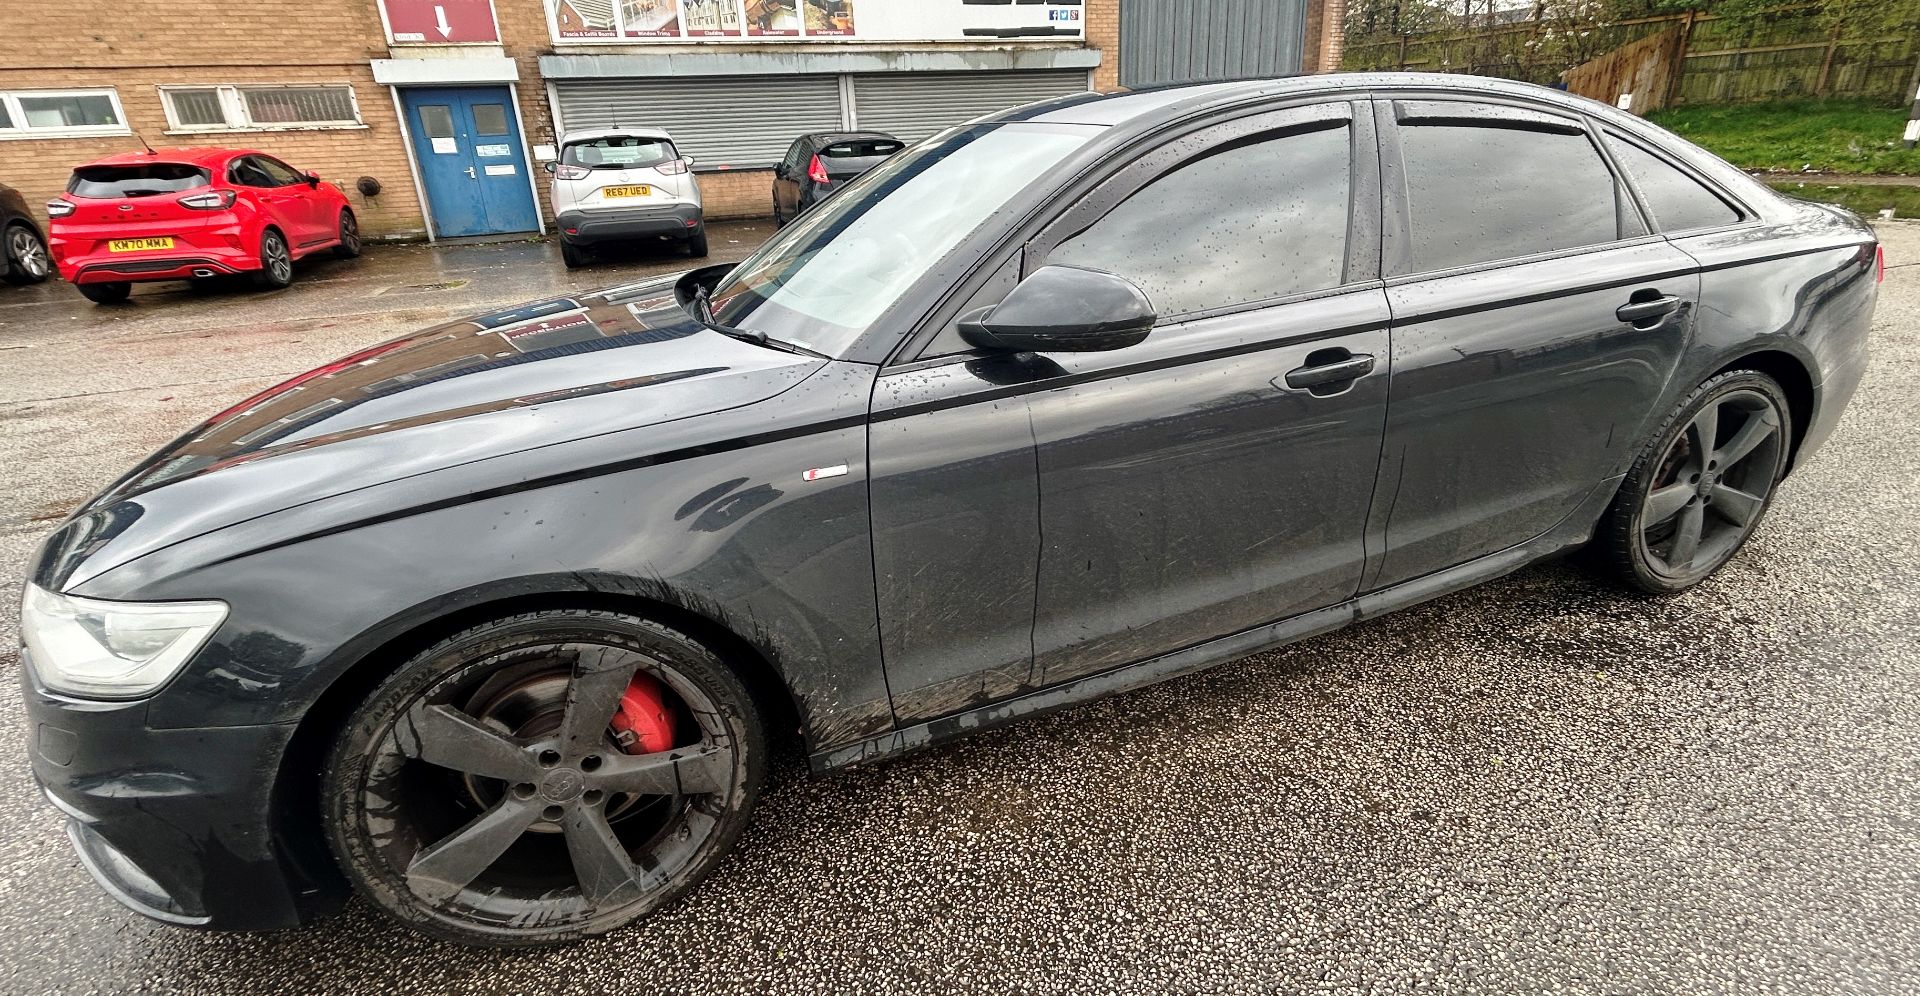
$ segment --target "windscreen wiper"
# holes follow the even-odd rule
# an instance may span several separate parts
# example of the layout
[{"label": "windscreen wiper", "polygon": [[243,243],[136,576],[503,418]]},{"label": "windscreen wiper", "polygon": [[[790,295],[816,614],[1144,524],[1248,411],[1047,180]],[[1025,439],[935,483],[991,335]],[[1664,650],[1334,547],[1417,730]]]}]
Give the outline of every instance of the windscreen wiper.
[{"label": "windscreen wiper", "polygon": [[719,323],[714,319],[709,299],[711,288],[703,285],[693,289],[692,302],[696,309],[696,317],[709,328],[724,335],[787,352],[823,359],[831,359],[827,355],[795,344],[771,338],[764,332],[733,327]]}]

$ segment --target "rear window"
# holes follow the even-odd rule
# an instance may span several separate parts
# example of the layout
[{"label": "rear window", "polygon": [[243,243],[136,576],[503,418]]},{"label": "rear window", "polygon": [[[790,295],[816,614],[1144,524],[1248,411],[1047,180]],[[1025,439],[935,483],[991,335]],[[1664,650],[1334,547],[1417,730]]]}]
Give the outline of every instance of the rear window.
[{"label": "rear window", "polygon": [[838,142],[821,150],[820,155],[831,158],[864,158],[889,156],[903,149],[903,143],[895,140],[872,139]]},{"label": "rear window", "polygon": [[92,198],[113,198],[151,196],[180,192],[207,185],[212,176],[207,169],[187,164],[163,163],[150,163],[134,165],[82,167],[74,171],[66,190],[73,195]]},{"label": "rear window", "polygon": [[561,158],[562,164],[590,168],[622,168],[651,166],[679,158],[677,151],[671,142],[654,138],[612,136],[570,143],[563,148]]}]

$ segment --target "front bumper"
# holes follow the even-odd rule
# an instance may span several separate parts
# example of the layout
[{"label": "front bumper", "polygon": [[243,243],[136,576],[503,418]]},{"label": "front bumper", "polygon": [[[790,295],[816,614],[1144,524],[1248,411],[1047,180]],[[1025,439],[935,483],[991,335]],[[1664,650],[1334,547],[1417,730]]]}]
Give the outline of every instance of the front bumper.
[{"label": "front bumper", "polygon": [[274,797],[280,762],[295,729],[292,725],[166,730],[146,727],[146,703],[79,702],[51,695],[37,685],[23,651],[21,666],[30,731],[30,759],[35,780],[68,821],[68,832],[86,868],[110,895],[136,911],[171,924],[219,929],[269,929],[291,927],[336,910],[345,894],[337,875],[317,854],[318,835],[299,843],[283,840],[276,827]]},{"label": "front bumper", "polygon": [[658,237],[690,237],[702,225],[702,209],[698,204],[677,204],[591,211],[570,211],[561,213],[556,220],[561,239],[571,244],[584,245]]}]

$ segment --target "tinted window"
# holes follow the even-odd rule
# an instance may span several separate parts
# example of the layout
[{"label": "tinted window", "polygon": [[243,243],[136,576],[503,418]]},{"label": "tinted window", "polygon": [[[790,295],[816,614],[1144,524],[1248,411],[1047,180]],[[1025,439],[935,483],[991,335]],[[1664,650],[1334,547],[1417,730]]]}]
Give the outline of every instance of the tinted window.
[{"label": "tinted window", "polygon": [[75,170],[67,187],[68,192],[81,197],[110,198],[149,196],[190,190],[207,184],[211,178],[208,170],[187,164],[150,163],[130,166],[89,166]]},{"label": "tinted window", "polygon": [[506,111],[502,103],[473,104],[471,110],[475,124],[475,133],[480,136],[505,136],[508,132]]},{"label": "tinted window", "polygon": [[419,115],[424,130],[429,138],[450,138],[454,136],[453,119],[448,105],[424,105],[419,108]]},{"label": "tinted window", "polygon": [[278,185],[254,157],[243,157],[233,161],[229,169],[230,182],[244,186],[260,188],[270,188]]},{"label": "tinted window", "polygon": [[1708,188],[1677,168],[1635,145],[1609,136],[1609,144],[1617,160],[1634,182],[1653,217],[1654,224],[1664,231],[1679,231],[1727,225],[1740,221],[1740,215]]},{"label": "tinted window", "polygon": [[258,157],[255,160],[272,185],[279,186],[288,186],[306,182],[304,177],[286,165],[270,158]]},{"label": "tinted window", "polygon": [[1399,133],[1411,214],[1411,272],[1419,272],[1610,242],[1618,237],[1616,183],[1591,141],[1583,134],[1470,124],[1402,122]]},{"label": "tinted window", "polygon": [[632,167],[651,166],[678,158],[678,154],[671,143],[660,139],[625,136],[611,136],[566,144],[560,159],[564,164],[592,168],[622,169]]},{"label": "tinted window", "polygon": [[1346,254],[1350,165],[1348,128],[1341,126],[1257,139],[1188,162],[1150,182],[1094,224],[1050,252],[1047,262],[1095,268],[1124,276],[1142,288],[1162,318],[1262,301],[1340,285]]}]

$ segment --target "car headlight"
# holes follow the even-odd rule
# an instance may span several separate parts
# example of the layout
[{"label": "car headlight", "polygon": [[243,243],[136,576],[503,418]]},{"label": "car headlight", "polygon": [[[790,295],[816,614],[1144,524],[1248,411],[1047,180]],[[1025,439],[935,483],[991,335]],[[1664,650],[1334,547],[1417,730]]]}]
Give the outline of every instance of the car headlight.
[{"label": "car headlight", "polygon": [[54,593],[30,583],[25,586],[21,616],[21,633],[34,672],[42,684],[52,691],[86,698],[127,699],[149,694],[170,679],[201,648],[226,617],[229,607],[221,601],[160,602],[108,601]]}]

